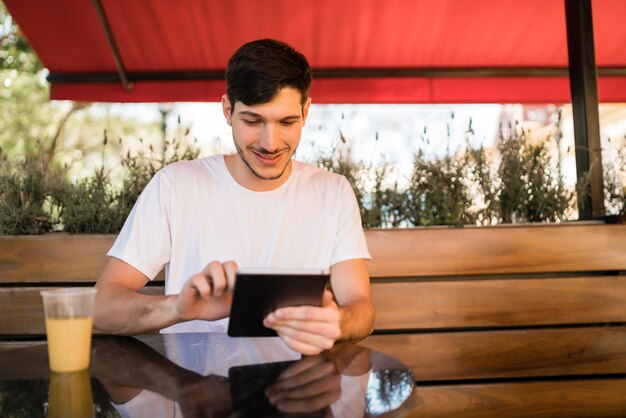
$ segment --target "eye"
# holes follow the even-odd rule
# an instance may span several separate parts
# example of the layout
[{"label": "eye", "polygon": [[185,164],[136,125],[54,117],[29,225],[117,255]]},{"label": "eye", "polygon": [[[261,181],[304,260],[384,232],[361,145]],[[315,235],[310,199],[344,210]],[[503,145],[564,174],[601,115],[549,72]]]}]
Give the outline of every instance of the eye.
[{"label": "eye", "polygon": [[294,120],[289,120],[285,121],[280,121],[281,125],[286,126],[291,126],[295,124],[297,122]]},{"label": "eye", "polygon": [[261,122],[258,120],[254,120],[242,119],[243,122],[248,125],[257,125]]}]

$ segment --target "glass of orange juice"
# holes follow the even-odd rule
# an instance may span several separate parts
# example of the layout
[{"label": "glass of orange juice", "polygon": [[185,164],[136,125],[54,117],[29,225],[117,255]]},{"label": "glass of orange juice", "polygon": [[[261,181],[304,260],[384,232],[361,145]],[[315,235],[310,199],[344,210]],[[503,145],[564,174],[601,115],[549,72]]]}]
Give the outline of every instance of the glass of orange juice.
[{"label": "glass of orange juice", "polygon": [[47,290],[41,292],[44,304],[50,370],[57,372],[69,372],[87,369],[89,365],[92,330],[92,319],[93,305],[96,288],[68,288],[67,289]]}]

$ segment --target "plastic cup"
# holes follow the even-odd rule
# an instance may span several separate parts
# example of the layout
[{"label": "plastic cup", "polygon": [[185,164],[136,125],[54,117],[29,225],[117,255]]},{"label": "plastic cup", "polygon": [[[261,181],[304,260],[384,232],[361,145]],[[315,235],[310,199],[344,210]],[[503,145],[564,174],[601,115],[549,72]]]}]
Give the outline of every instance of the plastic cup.
[{"label": "plastic cup", "polygon": [[89,365],[93,318],[93,305],[96,288],[69,288],[63,289],[42,291],[44,306],[50,370],[57,372],[69,372],[87,369]]}]

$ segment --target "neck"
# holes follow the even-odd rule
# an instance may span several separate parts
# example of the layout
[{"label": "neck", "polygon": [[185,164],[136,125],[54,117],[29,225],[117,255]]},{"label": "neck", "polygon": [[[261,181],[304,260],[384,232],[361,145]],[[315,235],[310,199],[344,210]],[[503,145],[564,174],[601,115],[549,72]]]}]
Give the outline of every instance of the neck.
[{"label": "neck", "polygon": [[265,179],[257,177],[243,161],[238,154],[232,154],[230,155],[224,155],[224,161],[229,172],[236,182],[243,187],[250,190],[260,192],[273,190],[279,187],[286,182],[291,174],[293,163],[290,159],[286,168],[280,177],[273,179]]}]

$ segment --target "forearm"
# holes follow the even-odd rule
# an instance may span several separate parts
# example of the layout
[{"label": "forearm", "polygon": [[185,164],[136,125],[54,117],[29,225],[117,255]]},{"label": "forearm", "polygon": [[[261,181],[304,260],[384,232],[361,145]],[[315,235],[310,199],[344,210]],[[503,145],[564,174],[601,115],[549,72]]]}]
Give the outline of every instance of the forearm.
[{"label": "forearm", "polygon": [[369,299],[362,299],[357,301],[351,302],[339,307],[341,314],[341,337],[338,341],[347,342],[357,342],[370,335],[373,330],[375,314],[375,309],[372,303]]},{"label": "forearm", "polygon": [[108,333],[120,335],[133,335],[156,331],[181,321],[177,316],[174,308],[175,296],[144,295],[115,283],[100,283],[96,285],[97,291],[94,309],[94,327]]},{"label": "forearm", "polygon": [[144,389],[160,394],[170,399],[176,400],[179,388],[197,382],[203,378],[198,374],[180,367],[147,345],[133,338],[97,338],[92,342],[92,370],[95,375],[106,387],[109,392],[116,392],[119,399],[124,399],[121,403],[126,402],[131,399]]}]

